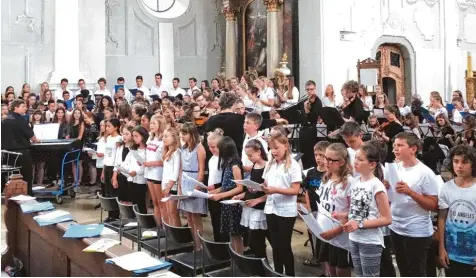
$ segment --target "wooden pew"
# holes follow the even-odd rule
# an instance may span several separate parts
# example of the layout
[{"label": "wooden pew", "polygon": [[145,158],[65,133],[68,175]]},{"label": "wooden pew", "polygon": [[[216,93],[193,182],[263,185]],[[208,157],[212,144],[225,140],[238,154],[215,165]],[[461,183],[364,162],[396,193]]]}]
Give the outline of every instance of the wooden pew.
[{"label": "wooden pew", "polygon": [[12,265],[13,255],[23,262],[22,276],[34,276],[89,277],[109,277],[134,276],[133,273],[114,265],[105,263],[105,259],[125,255],[134,251],[130,248],[120,245],[113,246],[104,253],[90,253],[81,251],[100,238],[72,239],[63,238],[63,234],[69,225],[76,222],[72,221],[48,226],[40,227],[33,218],[38,213],[28,214],[22,213],[20,206],[8,198],[21,194],[26,194],[26,183],[10,181],[6,188],[4,219],[6,228],[7,251],[1,257],[2,266]]}]

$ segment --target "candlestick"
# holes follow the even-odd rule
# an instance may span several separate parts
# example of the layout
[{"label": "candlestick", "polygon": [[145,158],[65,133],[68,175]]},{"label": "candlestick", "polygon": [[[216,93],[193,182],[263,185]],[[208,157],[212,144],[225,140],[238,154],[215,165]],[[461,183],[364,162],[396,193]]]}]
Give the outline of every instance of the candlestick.
[{"label": "candlestick", "polygon": [[468,51],[467,58],[467,77],[473,77],[472,62],[472,56],[471,52]]}]

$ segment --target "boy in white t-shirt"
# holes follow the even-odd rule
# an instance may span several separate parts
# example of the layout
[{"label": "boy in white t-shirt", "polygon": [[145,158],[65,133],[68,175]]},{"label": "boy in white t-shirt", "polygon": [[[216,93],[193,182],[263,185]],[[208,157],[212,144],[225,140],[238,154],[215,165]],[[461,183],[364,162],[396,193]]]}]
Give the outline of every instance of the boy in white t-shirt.
[{"label": "boy in white t-shirt", "polygon": [[438,203],[439,209],[438,226],[439,240],[439,264],[445,268],[446,277],[472,277],[476,276],[474,256],[476,258],[476,150],[472,147],[465,145],[459,145],[452,150],[450,154],[451,163],[449,167],[455,178],[445,183],[440,190]]},{"label": "boy in white t-shirt", "polygon": [[[250,140],[254,139],[258,140],[262,144],[264,149],[268,152],[268,145],[266,141],[262,138],[258,131],[263,119],[261,115],[257,113],[251,112],[253,113],[248,113],[245,117],[243,128],[246,135],[243,144],[244,147]],[[245,178],[249,178],[249,172],[251,171],[253,164],[248,158],[243,147],[241,158],[243,165],[243,169],[245,173]]]},{"label": "boy in white t-shirt", "polygon": [[405,201],[396,201],[391,203],[392,219],[392,223],[390,226],[392,238],[394,244],[397,264],[402,277],[415,276],[426,276],[426,267],[427,255],[433,233],[433,228],[430,216],[430,211],[436,211],[438,207],[438,193],[436,177],[432,170],[417,159],[416,155],[421,148],[421,142],[415,134],[411,133],[401,132],[394,137],[393,151],[398,162],[397,167],[400,180],[396,185],[395,189],[397,193],[406,195]]}]

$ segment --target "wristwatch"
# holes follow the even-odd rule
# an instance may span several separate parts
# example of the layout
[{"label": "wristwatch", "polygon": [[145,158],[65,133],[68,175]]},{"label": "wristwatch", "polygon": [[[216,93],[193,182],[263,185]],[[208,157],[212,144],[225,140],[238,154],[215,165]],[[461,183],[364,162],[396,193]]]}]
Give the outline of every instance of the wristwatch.
[{"label": "wristwatch", "polygon": [[364,229],[364,227],[363,220],[359,220],[358,223],[358,229]]}]

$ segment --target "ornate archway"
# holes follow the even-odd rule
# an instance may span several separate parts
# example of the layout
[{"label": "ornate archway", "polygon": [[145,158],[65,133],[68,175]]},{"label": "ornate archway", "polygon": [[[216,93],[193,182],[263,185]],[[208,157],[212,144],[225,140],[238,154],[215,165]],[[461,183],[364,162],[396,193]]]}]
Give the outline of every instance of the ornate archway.
[{"label": "ornate archway", "polygon": [[404,94],[407,101],[411,100],[411,95],[416,94],[416,54],[415,50],[413,46],[407,38],[399,36],[392,36],[384,35],[375,42],[373,47],[371,51],[371,57],[376,57],[380,47],[383,45],[389,45],[398,46],[401,54],[401,60],[403,63],[403,69],[402,67],[403,74]]}]

